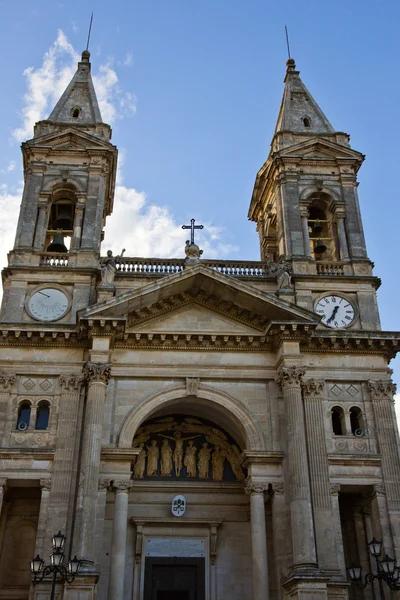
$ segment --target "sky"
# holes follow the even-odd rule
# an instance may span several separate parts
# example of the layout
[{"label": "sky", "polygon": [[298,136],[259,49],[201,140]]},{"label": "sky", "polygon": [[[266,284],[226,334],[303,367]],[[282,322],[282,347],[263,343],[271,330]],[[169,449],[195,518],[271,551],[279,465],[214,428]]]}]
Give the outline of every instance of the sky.
[{"label": "sky", "polygon": [[[127,256],[182,256],[186,233],[180,228],[192,218],[206,226],[197,238],[206,258],[259,260],[258,237],[247,214],[256,172],[266,160],[281,101],[287,54],[284,26],[288,25],[291,51],[303,80],[335,128],[350,134],[352,147],[367,155],[359,174],[359,194],[369,256],[375,262],[375,274],[384,281],[378,293],[383,330],[399,330],[398,226],[400,210],[396,181],[400,154],[398,142],[400,132],[398,58],[398,25],[400,21],[400,3],[396,0],[335,0],[283,0],[277,3],[266,0],[153,0],[107,1],[19,0],[15,2],[0,0],[0,66],[3,84],[0,99],[0,267],[6,264],[6,252],[12,248],[22,189],[21,141],[31,138],[34,121],[47,117],[73,74],[81,51],[85,48],[91,10],[94,17],[90,47],[93,76],[103,118],[113,126],[113,142],[119,147],[119,166],[114,215],[108,218],[102,252],[112,247],[115,254],[125,247]],[[400,359],[392,362],[395,382],[400,376]]]}]

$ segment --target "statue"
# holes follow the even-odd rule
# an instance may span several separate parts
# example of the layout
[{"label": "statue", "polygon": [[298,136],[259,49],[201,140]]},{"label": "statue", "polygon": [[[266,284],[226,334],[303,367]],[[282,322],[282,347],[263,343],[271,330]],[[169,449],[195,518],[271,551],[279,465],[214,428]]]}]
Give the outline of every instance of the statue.
[{"label": "statue", "polygon": [[151,440],[151,446],[147,446],[148,453],[147,454],[147,476],[153,476],[157,474],[159,451],[156,440]]},{"label": "statue", "polygon": [[113,285],[115,276],[116,268],[116,264],[122,257],[126,249],[122,249],[121,255],[114,257],[112,251],[110,250],[107,251],[107,256],[100,259],[102,285]]},{"label": "statue", "polygon": [[193,440],[189,440],[186,450],[184,461],[184,465],[186,468],[188,477],[196,477],[196,456],[197,448],[193,444]]},{"label": "statue", "polygon": [[186,240],[185,250],[186,260],[185,259],[186,264],[197,264],[200,260],[201,255],[203,254],[203,250],[200,249],[198,245],[193,242]]},{"label": "statue", "polygon": [[212,455],[212,472],[214,481],[221,481],[223,478],[224,469],[225,453],[221,451],[219,446],[215,446],[214,451]]},{"label": "statue", "polygon": [[144,447],[144,443],[140,444],[141,450],[138,456],[134,465],[133,474],[134,472],[134,477],[137,478],[141,479],[144,477],[145,465],[146,455],[146,451]]},{"label": "statue", "polygon": [[239,462],[240,452],[236,445],[231,445],[227,453],[227,459],[231,467],[233,473],[238,481],[245,481],[245,476]]},{"label": "statue", "polygon": [[290,263],[283,258],[285,257],[280,257],[279,261],[273,266],[271,270],[275,273],[276,278],[278,287],[277,288],[277,293],[284,291],[292,291],[292,268]]},{"label": "statue", "polygon": [[204,479],[208,479],[209,475],[209,467],[210,457],[212,449],[208,447],[208,443],[204,442],[199,452],[198,459],[198,468],[199,478]]},{"label": "statue", "polygon": [[182,469],[183,459],[183,444],[185,440],[193,439],[201,436],[197,435],[185,438],[182,438],[182,434],[179,431],[175,432],[173,437],[162,434],[159,434],[163,437],[175,441],[175,448],[173,456],[176,476],[179,477],[180,473]]},{"label": "statue", "polygon": [[165,438],[162,443],[161,450],[161,476],[170,476],[172,469],[172,449]]}]

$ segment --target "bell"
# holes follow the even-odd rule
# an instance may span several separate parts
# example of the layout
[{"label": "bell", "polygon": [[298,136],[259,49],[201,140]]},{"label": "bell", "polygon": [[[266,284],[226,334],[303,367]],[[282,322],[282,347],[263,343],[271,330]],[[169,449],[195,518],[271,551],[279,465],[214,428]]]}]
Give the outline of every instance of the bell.
[{"label": "bell", "polygon": [[323,227],[320,221],[318,220],[316,220],[313,225],[313,233],[318,234],[322,232]]},{"label": "bell", "polygon": [[68,252],[68,250],[64,243],[63,235],[62,235],[61,231],[57,231],[52,241],[48,247],[47,248],[47,252],[66,253]]},{"label": "bell", "polygon": [[72,230],[73,226],[72,216],[71,212],[71,205],[60,205],[57,218],[53,223],[54,230],[55,229]]},{"label": "bell", "polygon": [[318,238],[315,248],[314,246],[314,254],[319,255],[324,254],[322,253],[326,252],[327,248],[320,238],[319,240]]}]

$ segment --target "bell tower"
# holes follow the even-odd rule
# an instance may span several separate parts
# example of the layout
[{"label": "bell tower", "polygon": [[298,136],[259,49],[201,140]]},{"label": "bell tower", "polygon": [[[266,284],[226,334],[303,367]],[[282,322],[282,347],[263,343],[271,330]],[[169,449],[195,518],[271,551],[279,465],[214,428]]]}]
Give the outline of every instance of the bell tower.
[{"label": "bell tower", "polygon": [[[24,187],[14,247],[8,257],[8,266],[3,272],[4,293],[1,317],[3,322],[31,321],[38,318],[30,304],[30,296],[42,286],[50,286],[54,290],[63,286],[62,293],[66,293],[68,311],[56,321],[74,323],[76,311],[88,305],[93,299],[94,277],[98,271],[98,259],[106,217],[112,213],[117,160],[117,148],[110,143],[111,127],[103,123],[91,75],[90,52],[84,51],[74,76],[48,118],[37,123],[34,128],[34,137],[22,144],[24,171]],[[52,321],[50,310],[47,320]]]},{"label": "bell tower", "polygon": [[[249,219],[256,222],[260,241],[261,260],[266,262],[282,260],[290,262],[292,268],[295,303],[322,314],[321,309],[325,302],[331,303],[326,292],[352,305],[354,312],[351,327],[372,330],[380,329],[375,293],[380,281],[372,275],[372,264],[367,255],[357,192],[357,173],[364,159],[361,153],[351,148],[349,135],[335,130],[302,81],[293,59],[288,59],[283,97],[269,155],[257,175],[248,215]],[[327,326],[345,327],[346,314],[343,319],[330,321]]]}]

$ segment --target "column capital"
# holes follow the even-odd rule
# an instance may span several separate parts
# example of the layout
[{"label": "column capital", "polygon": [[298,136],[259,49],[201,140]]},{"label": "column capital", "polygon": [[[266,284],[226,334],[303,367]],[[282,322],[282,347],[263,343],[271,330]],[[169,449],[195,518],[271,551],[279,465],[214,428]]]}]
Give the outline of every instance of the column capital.
[{"label": "column capital", "polygon": [[373,400],[380,401],[388,399],[389,400],[393,400],[393,396],[396,392],[396,385],[390,380],[368,380],[368,387]]},{"label": "column capital", "polygon": [[286,367],[282,366],[278,372],[278,376],[276,380],[279,387],[283,390],[286,388],[296,387],[300,387],[303,377],[306,372],[304,368],[295,366]]},{"label": "column capital", "polygon": [[67,375],[60,375],[59,380],[60,385],[63,390],[68,391],[77,391],[85,381],[85,378],[83,374],[71,374]]},{"label": "column capital", "polygon": [[133,486],[133,484],[132,480],[114,480],[112,484],[113,490],[116,491],[123,491],[129,493]]},{"label": "column capital", "polygon": [[100,491],[105,489],[107,490],[110,486],[110,481],[109,479],[101,478],[98,481],[98,490]]},{"label": "column capital", "polygon": [[90,384],[95,382],[99,382],[103,383],[107,385],[109,380],[111,376],[111,363],[97,363],[88,361],[84,367],[84,376],[86,381]]},{"label": "column capital", "polygon": [[278,482],[280,483],[273,483],[272,485],[272,489],[274,493],[274,494],[279,495],[284,494],[284,483],[282,482]]},{"label": "column capital", "polygon": [[341,484],[337,483],[330,483],[330,492],[332,496],[338,496],[339,493],[341,488]]},{"label": "column capital", "polygon": [[9,390],[14,383],[16,378],[15,375],[7,375],[1,372],[0,377],[0,392]]},{"label": "column capital", "polygon": [[323,379],[308,378],[301,381],[301,385],[303,390],[303,394],[308,397],[319,397],[323,395],[323,393],[325,382]]},{"label": "column capital", "polygon": [[245,482],[245,487],[244,485],[245,493],[250,496],[254,494],[262,494],[268,490],[268,486],[269,484],[267,482],[257,481],[253,479],[249,478],[247,478]]},{"label": "column capital", "polygon": [[373,485],[373,492],[377,495],[382,495],[380,496],[386,495],[386,491],[385,486],[383,483],[379,483],[381,484],[377,484]]},{"label": "column capital", "polygon": [[0,488],[2,488],[3,493],[7,488],[7,478],[0,478]]},{"label": "column capital", "polygon": [[40,486],[42,490],[47,490],[48,492],[51,488],[51,479],[40,479]]}]

